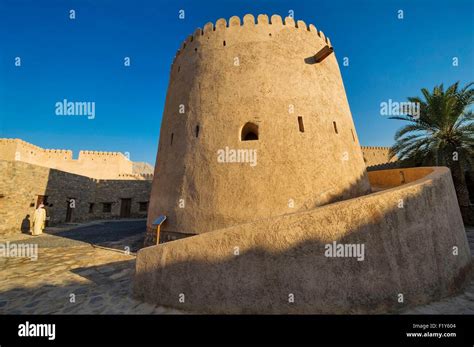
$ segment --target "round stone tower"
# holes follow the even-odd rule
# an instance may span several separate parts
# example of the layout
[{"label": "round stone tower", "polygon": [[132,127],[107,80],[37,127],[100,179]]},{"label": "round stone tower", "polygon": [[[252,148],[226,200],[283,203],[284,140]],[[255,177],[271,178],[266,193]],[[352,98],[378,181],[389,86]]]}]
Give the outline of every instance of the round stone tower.
[{"label": "round stone tower", "polygon": [[191,234],[198,234],[260,219],[314,208],[329,203],[366,194],[370,191],[366,170],[339,69],[330,41],[312,25],[286,18],[283,22],[280,16],[259,15],[256,22],[253,15],[245,15],[242,24],[238,16],[206,24],[203,30],[199,29],[183,43],[172,64],[169,84],[161,127],[160,138],[147,222],[148,244],[153,243],[152,237],[156,229],[151,225],[158,216],[165,215],[167,219],[161,227],[161,237],[163,241]]}]

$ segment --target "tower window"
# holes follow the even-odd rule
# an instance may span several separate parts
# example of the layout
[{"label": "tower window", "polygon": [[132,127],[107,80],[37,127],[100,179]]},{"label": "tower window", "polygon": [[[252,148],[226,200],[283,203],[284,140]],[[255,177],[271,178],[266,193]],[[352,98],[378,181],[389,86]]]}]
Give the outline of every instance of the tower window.
[{"label": "tower window", "polygon": [[247,122],[243,127],[241,131],[241,141],[251,141],[258,140],[258,125],[254,124],[255,123]]},{"label": "tower window", "polygon": [[174,133],[172,133],[171,136],[170,145],[174,144],[173,143]]},{"label": "tower window", "polygon": [[333,121],[333,125],[335,133],[338,134],[338,130],[337,125],[335,121]]},{"label": "tower window", "polygon": [[223,46],[226,46],[226,41],[224,39],[223,44]]},{"label": "tower window", "polygon": [[298,116],[298,120],[299,130],[300,132],[304,132],[304,128],[303,119],[301,116]]},{"label": "tower window", "polygon": [[195,131],[195,135],[197,139],[199,135],[199,133],[200,127],[198,126],[200,125],[197,125]]}]

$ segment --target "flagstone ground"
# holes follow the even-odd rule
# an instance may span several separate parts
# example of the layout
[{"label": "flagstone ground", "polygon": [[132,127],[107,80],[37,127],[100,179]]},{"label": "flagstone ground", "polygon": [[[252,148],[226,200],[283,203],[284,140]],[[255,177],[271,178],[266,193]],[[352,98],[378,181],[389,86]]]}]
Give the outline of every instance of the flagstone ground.
[{"label": "flagstone ground", "polygon": [[[132,282],[135,265],[135,253],[143,243],[145,220],[126,220],[124,221],[102,221],[78,225],[71,225],[49,228],[45,234],[35,237],[24,234],[10,234],[1,242],[20,243],[38,243],[38,261],[33,261],[27,258],[0,258],[0,314],[181,314],[185,312],[174,309],[145,303],[132,299]],[[409,309],[403,312],[407,314],[474,314],[474,279],[463,293],[428,305]],[[472,254],[474,254],[474,228],[468,228],[468,236]]]}]

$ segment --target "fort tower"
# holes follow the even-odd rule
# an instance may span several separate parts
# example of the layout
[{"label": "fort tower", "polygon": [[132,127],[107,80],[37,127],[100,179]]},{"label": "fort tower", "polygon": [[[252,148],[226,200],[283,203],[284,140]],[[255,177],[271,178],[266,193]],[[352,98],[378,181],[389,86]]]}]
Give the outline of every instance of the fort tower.
[{"label": "fort tower", "polygon": [[[259,15],[256,21],[253,15],[245,15],[241,24],[240,18],[220,19],[214,24],[208,23],[185,40],[173,61],[163,117],[148,217],[148,236],[153,235],[152,222],[160,215],[167,215],[167,220],[162,227],[162,236],[171,235],[178,237],[189,234],[198,234],[247,222],[310,209],[333,202],[367,194],[370,190],[365,166],[338,65],[330,40],[313,26],[288,18],[283,21],[280,16]],[[247,161],[237,162],[239,155],[256,155],[253,165]],[[218,157],[221,152],[231,153],[224,164]],[[232,150],[237,154],[233,161]]]}]

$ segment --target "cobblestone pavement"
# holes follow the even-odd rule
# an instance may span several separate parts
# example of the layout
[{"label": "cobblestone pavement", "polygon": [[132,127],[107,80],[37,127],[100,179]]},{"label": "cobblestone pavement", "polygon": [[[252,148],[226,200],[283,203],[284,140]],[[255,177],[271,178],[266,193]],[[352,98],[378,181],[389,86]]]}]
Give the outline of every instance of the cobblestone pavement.
[{"label": "cobblestone pavement", "polygon": [[[0,257],[0,314],[170,314],[182,313],[177,310],[140,302],[131,297],[135,258],[135,253],[125,254],[125,247],[132,249],[143,240],[144,221],[132,221],[96,222],[76,227],[48,228],[45,234],[36,237],[23,234],[8,235],[4,242],[38,244],[38,259],[35,261],[28,258]],[[83,236],[78,233],[79,228]]]},{"label": "cobblestone pavement", "polygon": [[[38,257],[37,262],[28,258],[0,257],[0,314],[179,314],[184,312],[169,308],[140,302],[132,298],[132,281],[135,264],[135,251],[143,241],[144,220],[97,222],[74,226],[65,226],[47,229],[47,233],[36,237],[23,234],[10,234],[1,242],[38,244]],[[474,279],[462,294],[405,311],[406,314],[474,314]],[[472,254],[474,254],[474,228],[469,228],[468,235]],[[131,251],[128,255],[125,247],[129,247]]]}]

